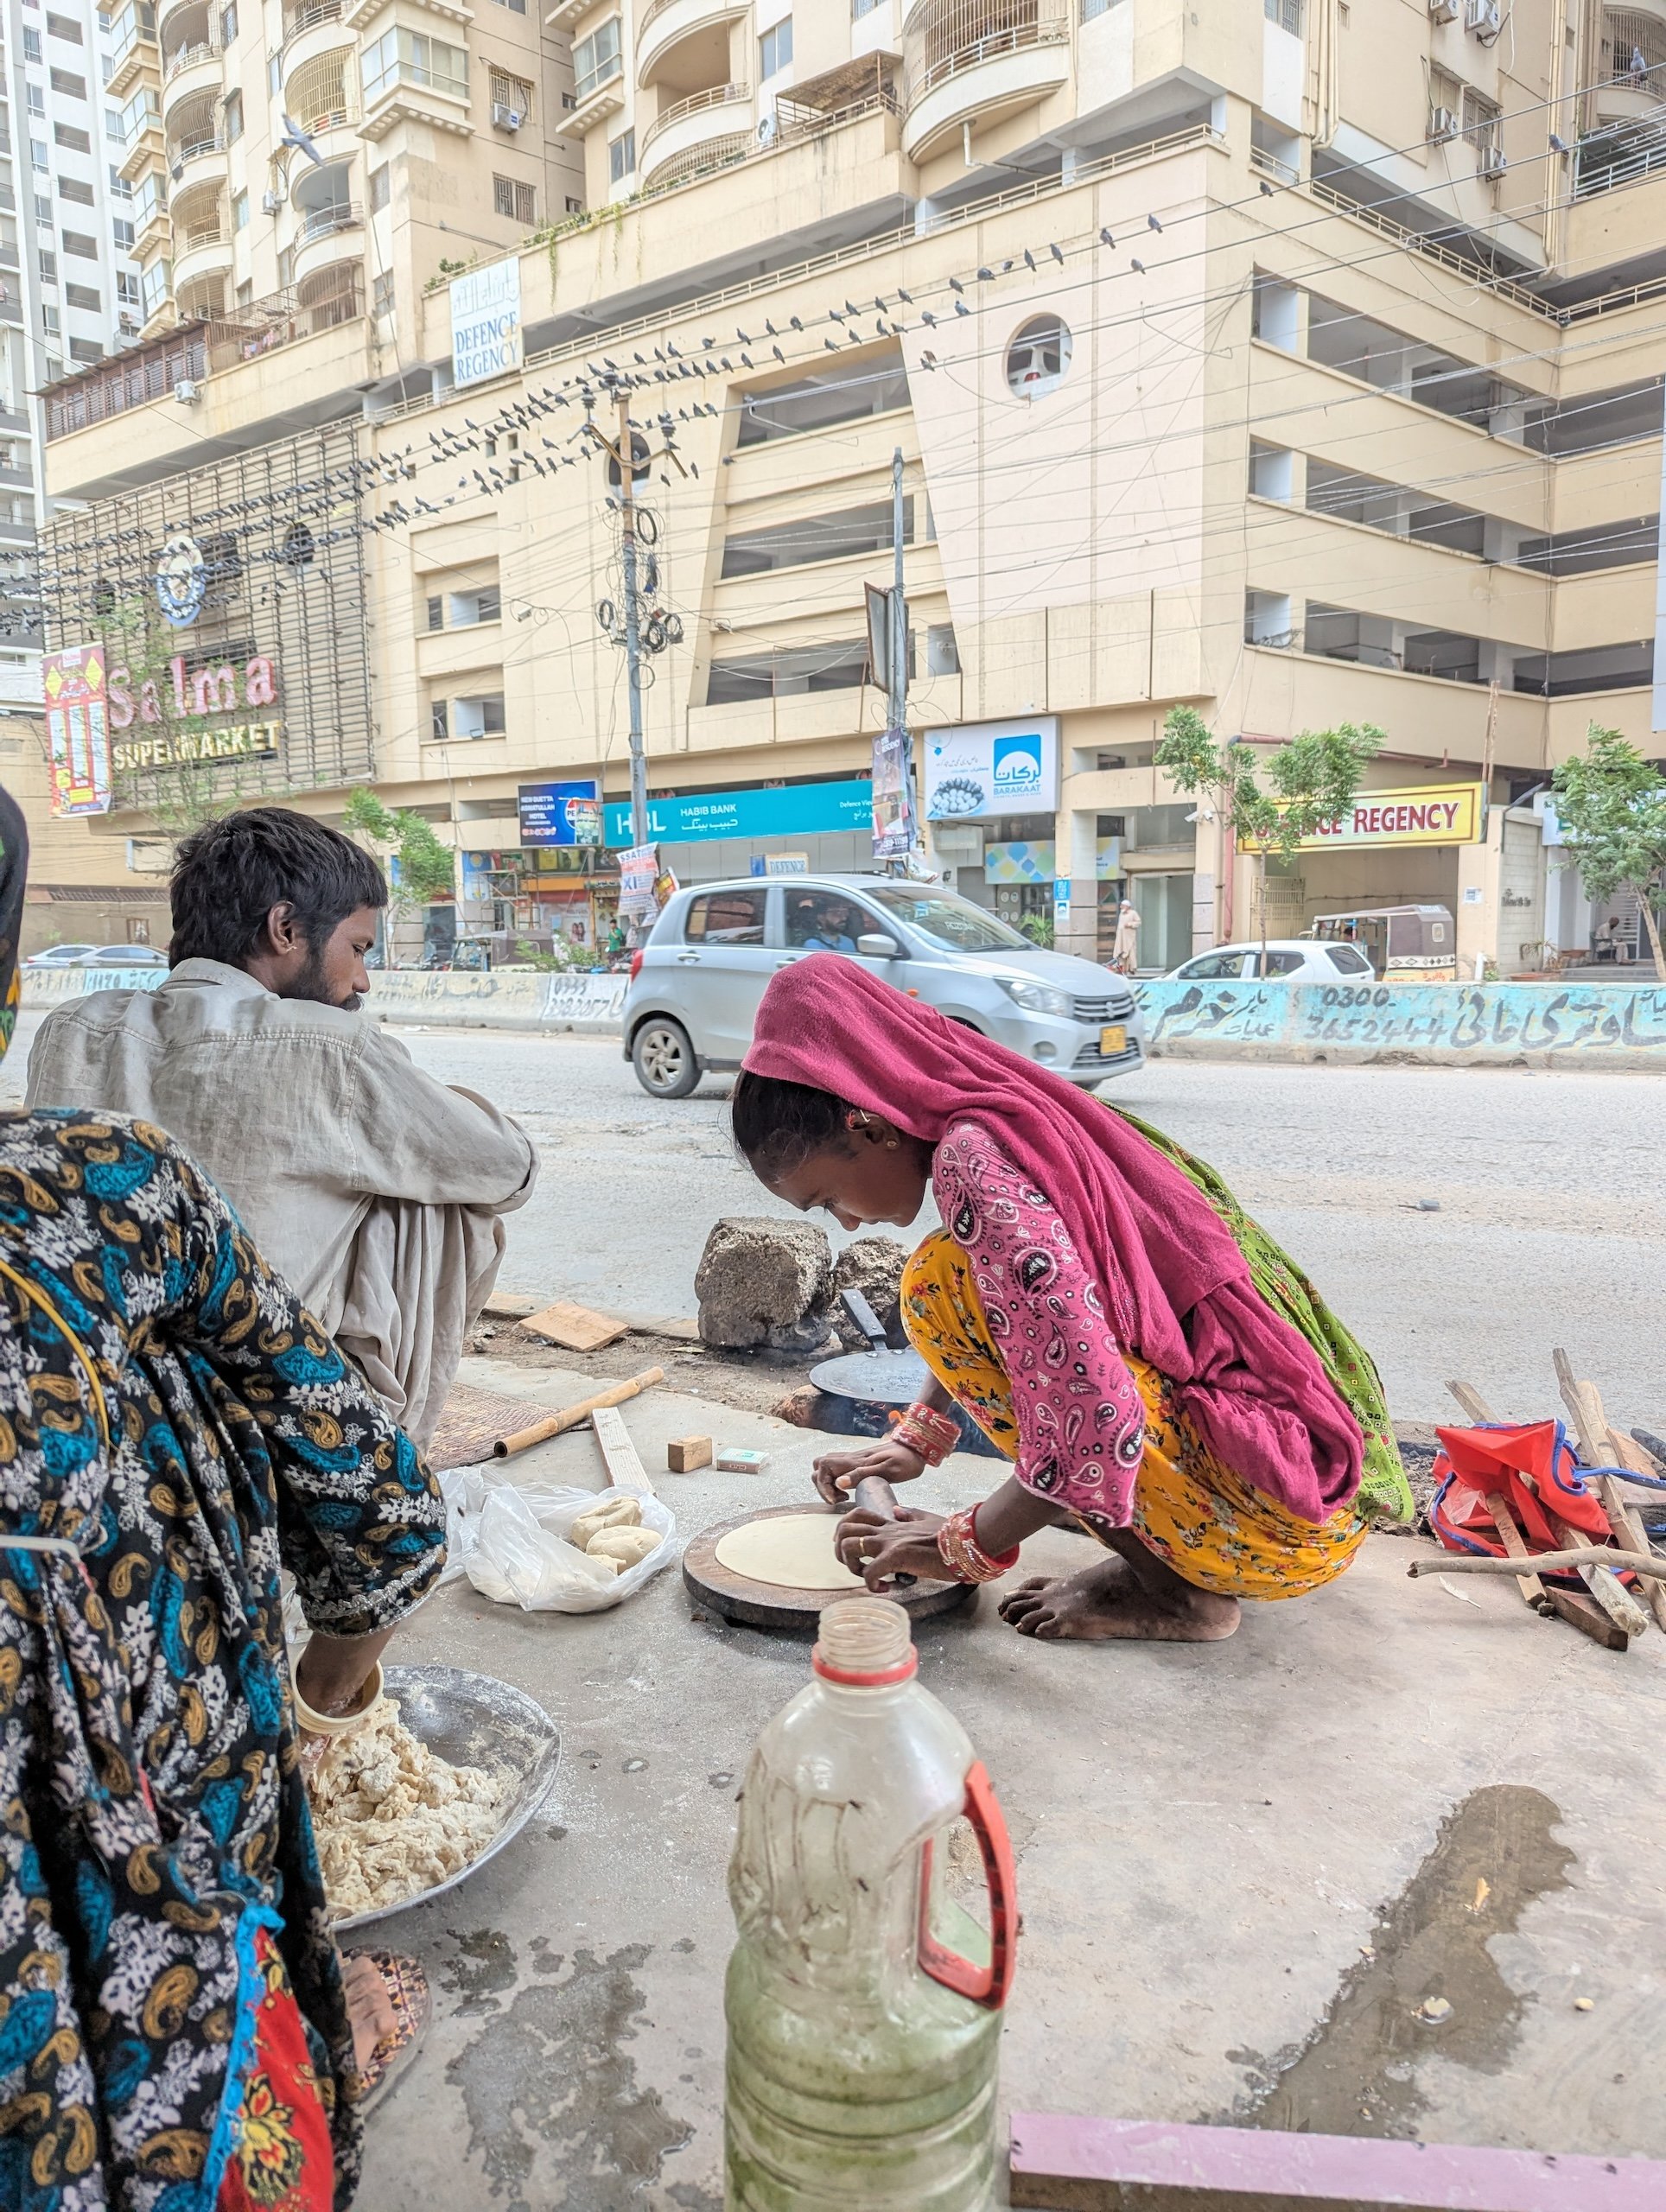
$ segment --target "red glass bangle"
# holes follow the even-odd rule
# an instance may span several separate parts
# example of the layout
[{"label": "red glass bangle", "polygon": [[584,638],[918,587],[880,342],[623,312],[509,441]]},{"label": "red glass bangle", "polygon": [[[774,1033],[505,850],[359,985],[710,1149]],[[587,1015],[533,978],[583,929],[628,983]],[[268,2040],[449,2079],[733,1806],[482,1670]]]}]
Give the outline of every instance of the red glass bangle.
[{"label": "red glass bangle", "polygon": [[900,1418],[893,1432],[894,1438],[922,1458],[927,1465],[936,1466],[960,1445],[960,1433],[957,1422],[917,1402]]},{"label": "red glass bangle", "polygon": [[976,1532],[976,1508],[951,1515],[939,1528],[938,1541],[939,1553],[954,1580],[978,1583],[996,1580],[1017,1563],[1021,1551],[1016,1546],[1002,1555],[987,1554],[978,1541]]}]

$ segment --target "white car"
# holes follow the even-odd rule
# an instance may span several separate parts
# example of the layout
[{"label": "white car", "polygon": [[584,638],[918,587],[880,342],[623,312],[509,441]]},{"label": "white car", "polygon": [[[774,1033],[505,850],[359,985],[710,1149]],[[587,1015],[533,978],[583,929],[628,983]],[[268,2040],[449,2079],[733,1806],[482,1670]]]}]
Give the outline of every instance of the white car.
[{"label": "white car", "polygon": [[955,1020],[1085,1087],[1142,1066],[1144,1029],[1129,986],[1122,977],[1079,957],[1039,948],[995,915],[941,886],[877,875],[837,874],[721,881],[679,889],[659,915],[646,947],[633,955],[624,1010],[625,1050],[644,1089],[658,1098],[682,1098],[694,1090],[705,1071],[738,1069],[748,1048],[760,1001],[773,974],[816,950],[837,952]]},{"label": "white car", "polygon": [[1264,950],[1259,942],[1226,945],[1190,959],[1168,972],[1164,979],[1195,982],[1232,980],[1280,980],[1299,983],[1361,982],[1375,976],[1371,963],[1359,946],[1347,942],[1323,942],[1312,938],[1269,939]]}]

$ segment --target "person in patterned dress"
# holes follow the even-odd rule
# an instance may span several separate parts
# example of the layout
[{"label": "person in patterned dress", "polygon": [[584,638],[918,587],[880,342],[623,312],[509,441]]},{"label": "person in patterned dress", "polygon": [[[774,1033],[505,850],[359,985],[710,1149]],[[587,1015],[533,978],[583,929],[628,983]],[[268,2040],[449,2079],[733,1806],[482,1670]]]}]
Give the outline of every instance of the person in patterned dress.
[{"label": "person in patterned dress", "polygon": [[883,1444],[820,1459],[817,1486],[834,1503],[864,1474],[912,1478],[959,1440],[948,1408],[963,1408],[1015,1465],[1014,1475],[970,1515],[849,1513],[839,1535],[840,1556],[878,1590],[897,1574],[992,1580],[1015,1565],[1026,1536],[1060,1522],[1096,1537],[1104,1551],[1077,1574],[1029,1580],[1005,1597],[1001,1612],[1019,1631],[1047,1638],[1218,1640],[1237,1628],[1241,1600],[1289,1599],[1331,1581],[1351,1564],[1372,1517],[1409,1518],[1410,1497],[1371,1361],[1211,1171],[1158,1133],[837,957],[817,953],[771,979],[731,1107],[736,1146],[769,1190],[804,1211],[823,1207],[842,1227],[912,1224],[930,1193],[943,1221],[908,1259],[902,1281],[902,1319],[933,1382]]}]

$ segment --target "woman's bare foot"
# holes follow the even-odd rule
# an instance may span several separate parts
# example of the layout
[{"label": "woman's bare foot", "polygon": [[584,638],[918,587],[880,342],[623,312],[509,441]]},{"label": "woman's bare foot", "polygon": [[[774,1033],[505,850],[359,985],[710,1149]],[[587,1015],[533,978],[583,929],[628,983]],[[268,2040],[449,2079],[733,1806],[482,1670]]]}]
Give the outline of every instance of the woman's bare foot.
[{"label": "woman's bare foot", "polygon": [[1202,1591],[1186,1582],[1148,1553],[1144,1559],[1158,1574],[1150,1576],[1143,1560],[1139,1569],[1119,1559],[1103,1559],[1070,1576],[1027,1580],[1001,1601],[999,1614],[1021,1633],[1048,1640],[1217,1641],[1230,1637],[1239,1625],[1240,1608],[1237,1599]]},{"label": "woman's bare foot", "polygon": [[361,2075],[366,2074],[378,2046],[395,2033],[399,2024],[385,1975],[371,1955],[361,1953],[343,1955],[343,1983],[349,2020],[353,2037],[355,2064]]}]

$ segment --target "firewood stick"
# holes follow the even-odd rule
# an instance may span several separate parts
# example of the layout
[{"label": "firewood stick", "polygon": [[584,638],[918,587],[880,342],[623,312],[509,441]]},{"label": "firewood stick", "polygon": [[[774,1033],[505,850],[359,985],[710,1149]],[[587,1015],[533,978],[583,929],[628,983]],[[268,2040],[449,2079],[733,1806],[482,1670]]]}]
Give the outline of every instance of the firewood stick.
[{"label": "firewood stick", "polygon": [[656,1366],[534,1422],[525,1427],[498,1440],[492,1446],[494,1458],[508,1458],[580,1425],[596,1409],[620,1404],[664,1379],[663,1370]]},{"label": "firewood stick", "polygon": [[[1487,1503],[1500,1540],[1508,1555],[1523,1560],[1530,1556],[1504,1495],[1496,1492],[1488,1494]],[[1551,1610],[1548,1596],[1536,1573],[1527,1573],[1517,1576],[1523,1599],[1536,1611],[1544,1612]]]},{"label": "firewood stick", "polygon": [[[1552,1354],[1562,1399],[1573,1415],[1580,1440],[1580,1457],[1587,1469],[1624,1464],[1623,1454],[1610,1429],[1599,1392],[1594,1382],[1575,1378],[1567,1354],[1559,1348]],[[1617,1543],[1626,1543],[1645,1554],[1651,1549],[1640,1525],[1631,1513],[1614,1477],[1599,1476],[1595,1485],[1599,1499],[1609,1516]],[[1652,1580],[1645,1585],[1650,1609],[1656,1624],[1666,1629],[1666,1591]],[[1620,1617],[1592,1578],[1593,1592],[1618,1621]]]},{"label": "firewood stick", "polygon": [[[1575,1570],[1587,1566],[1631,1572],[1646,1578],[1666,1580],[1666,1556],[1580,1543],[1559,1551],[1530,1554],[1535,1569],[1542,1572]],[[1407,1573],[1413,1578],[1440,1573],[1517,1574],[1517,1563],[1509,1557],[1443,1554],[1411,1561]]]}]

